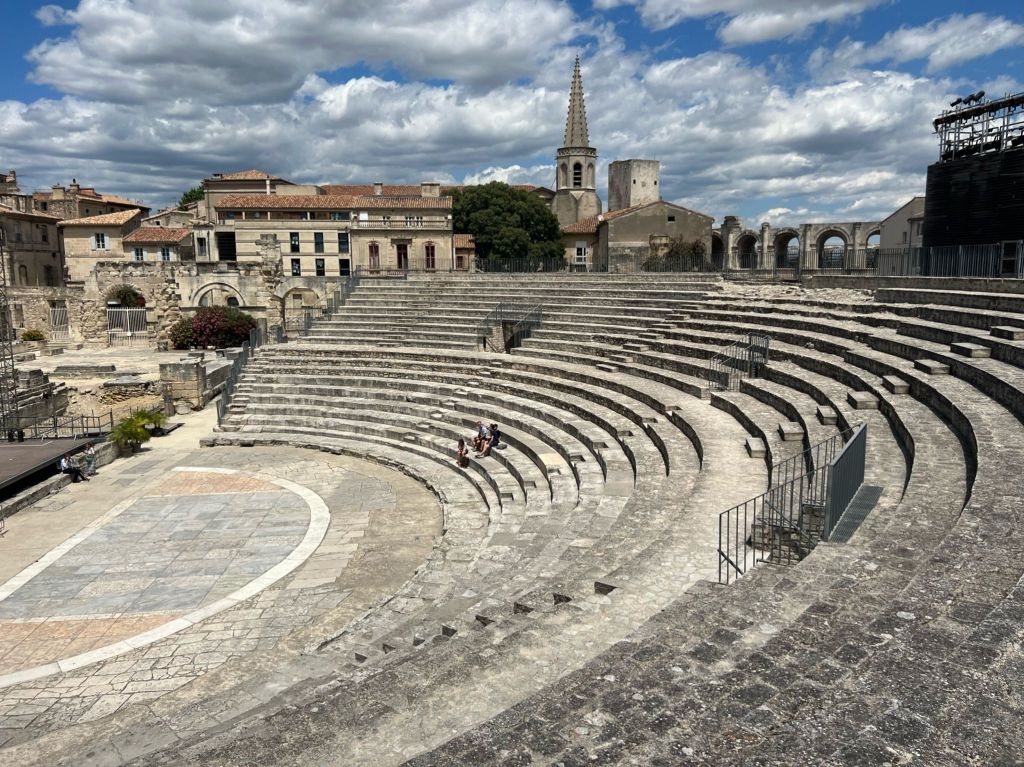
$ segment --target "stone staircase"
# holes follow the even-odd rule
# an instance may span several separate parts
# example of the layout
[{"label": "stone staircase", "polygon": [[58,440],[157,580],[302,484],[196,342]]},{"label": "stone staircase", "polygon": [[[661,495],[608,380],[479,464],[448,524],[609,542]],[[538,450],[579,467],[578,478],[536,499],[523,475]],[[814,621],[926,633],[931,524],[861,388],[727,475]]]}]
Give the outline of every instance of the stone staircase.
[{"label": "stone staircase", "polygon": [[[251,684],[252,701],[181,739],[156,744],[131,764],[223,765],[312,763],[441,765],[724,764],[1013,764],[1024,748],[1017,721],[1024,705],[1013,683],[1024,666],[1019,634],[1024,614],[1024,510],[1018,478],[1024,451],[1024,341],[996,328],[1024,328],[1024,304],[955,295],[879,291],[873,304],[769,294],[754,300],[684,276],[483,276],[361,285],[347,305],[300,342],[265,348],[248,365],[216,445],[288,444],[361,456],[403,468],[435,489],[444,506],[446,535],[418,573],[387,602],[307,651],[320,672],[311,680],[298,665],[281,670],[295,680],[271,691]],[[866,484],[877,492],[874,507],[847,544],[823,543],[795,567],[759,565],[729,588],[716,583],[717,512],[763,491],[773,468],[820,441],[862,422],[868,425]],[[517,301],[543,302],[546,323],[510,355],[473,351],[471,321],[499,290]],[[755,331],[772,337],[765,374],[728,393],[709,388],[703,374],[710,357]],[[479,420],[499,422],[508,447],[464,470],[454,465],[451,446]],[[161,728],[218,708],[216,689],[161,709]],[[398,347],[381,348],[388,306],[418,319]],[[88,735],[109,737],[112,764],[118,742],[146,733],[145,722],[103,725]],[[70,748],[48,763],[76,764]]]}]

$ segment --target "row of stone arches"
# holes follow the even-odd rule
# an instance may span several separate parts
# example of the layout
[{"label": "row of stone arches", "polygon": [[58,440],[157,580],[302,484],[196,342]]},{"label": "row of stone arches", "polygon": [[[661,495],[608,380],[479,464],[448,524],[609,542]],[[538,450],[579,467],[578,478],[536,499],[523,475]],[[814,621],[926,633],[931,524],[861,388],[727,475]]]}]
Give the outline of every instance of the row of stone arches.
[{"label": "row of stone arches", "polygon": [[[819,269],[841,267],[847,262],[852,246],[850,234],[839,228],[829,228],[820,232],[815,239],[813,249],[814,261]],[[801,264],[802,244],[798,230],[789,228],[773,231],[767,249],[768,265],[778,268],[796,268]],[[741,269],[752,269],[758,267],[762,249],[761,236],[753,230],[744,230],[736,240],[735,251],[735,265]],[[715,232],[712,238],[712,261],[719,265],[725,261],[724,243],[719,233]],[[865,249],[869,255],[878,250],[880,241],[880,230],[874,229],[865,240]]]}]

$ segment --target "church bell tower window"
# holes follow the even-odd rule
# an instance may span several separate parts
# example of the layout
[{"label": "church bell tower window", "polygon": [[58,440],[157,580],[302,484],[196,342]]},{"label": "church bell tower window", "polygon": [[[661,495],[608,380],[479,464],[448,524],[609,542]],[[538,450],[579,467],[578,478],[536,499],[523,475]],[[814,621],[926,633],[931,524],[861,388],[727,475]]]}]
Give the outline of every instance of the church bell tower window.
[{"label": "church bell tower window", "polygon": [[582,163],[575,163],[573,166],[573,188],[582,188],[583,170]]}]

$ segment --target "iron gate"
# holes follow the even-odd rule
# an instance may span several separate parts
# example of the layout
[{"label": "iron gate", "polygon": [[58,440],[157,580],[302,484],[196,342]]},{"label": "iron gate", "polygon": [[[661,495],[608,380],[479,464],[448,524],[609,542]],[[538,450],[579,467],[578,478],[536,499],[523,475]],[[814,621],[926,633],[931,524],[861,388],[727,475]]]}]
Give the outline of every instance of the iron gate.
[{"label": "iron gate", "polygon": [[108,335],[108,347],[149,345],[149,332],[145,307],[111,307],[107,307]]},{"label": "iron gate", "polygon": [[61,341],[68,340],[70,336],[69,332],[68,311],[66,305],[50,305],[49,314],[51,333],[51,340],[56,341]]}]

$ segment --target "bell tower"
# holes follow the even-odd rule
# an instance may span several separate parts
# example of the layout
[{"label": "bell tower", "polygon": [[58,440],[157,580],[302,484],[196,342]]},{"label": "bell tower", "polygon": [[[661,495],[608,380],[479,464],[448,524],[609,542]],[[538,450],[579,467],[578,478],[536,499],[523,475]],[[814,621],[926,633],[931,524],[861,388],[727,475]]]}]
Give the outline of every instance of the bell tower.
[{"label": "bell tower", "polygon": [[560,225],[565,226],[602,212],[601,202],[596,193],[596,174],[597,150],[590,146],[579,57],[576,56],[570,91],[568,112],[563,144],[557,151],[555,195],[551,204]]}]

